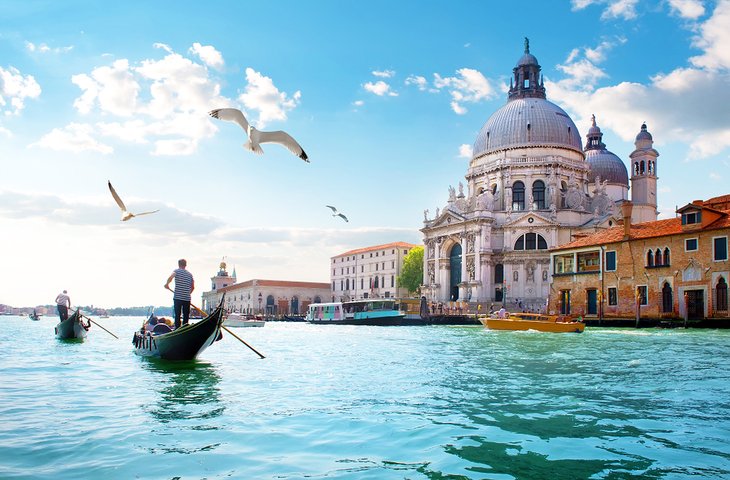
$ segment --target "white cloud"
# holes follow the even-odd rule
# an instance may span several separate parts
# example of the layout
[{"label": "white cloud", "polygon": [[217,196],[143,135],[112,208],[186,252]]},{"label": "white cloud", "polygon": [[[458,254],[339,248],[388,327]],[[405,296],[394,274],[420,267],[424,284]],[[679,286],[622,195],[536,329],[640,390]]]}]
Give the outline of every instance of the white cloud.
[{"label": "white cloud", "polygon": [[224,62],[222,55],[219,51],[212,46],[204,46],[197,42],[188,50],[192,53],[198,56],[206,65],[219,70],[223,68]]},{"label": "white cloud", "polygon": [[353,102],[353,104],[354,106],[359,107],[363,106],[365,102],[361,100],[357,100]]},{"label": "white cloud", "polygon": [[722,180],[722,176],[719,174],[715,172],[711,172],[709,175],[709,177],[711,180],[718,181]]},{"label": "white cloud", "polygon": [[286,92],[281,92],[274,84],[271,78],[265,76],[249,67],[246,70],[246,79],[248,83],[245,88],[244,92],[239,97],[239,99],[247,109],[259,111],[259,117],[256,123],[257,128],[261,128],[272,121],[283,121],[287,119],[287,112],[292,110],[299,105],[301,98],[301,91],[296,91],[290,98]]},{"label": "white cloud", "polygon": [[441,77],[438,73],[434,73],[434,87],[439,90],[444,89],[448,90],[452,98],[451,106],[453,111],[458,114],[463,114],[468,111],[464,106],[465,103],[476,103],[495,97],[495,92],[490,83],[479,71],[468,68],[457,69],[458,76],[452,77]]},{"label": "white cloud", "polygon": [[41,93],[41,88],[32,75],[24,75],[16,68],[11,66],[7,69],[0,67],[0,112],[6,115],[18,115],[25,105],[25,99],[30,98],[34,99],[39,97]]},{"label": "white cloud", "polygon": [[103,154],[109,154],[114,152],[111,146],[101,143],[94,138],[94,128],[87,124],[72,123],[62,128],[55,128],[49,133],[45,135],[37,142],[29,146],[33,147],[36,146],[50,149],[58,151],[69,151],[74,153],[78,153],[84,151],[91,151]]},{"label": "white cloud", "polygon": [[457,155],[461,158],[468,158],[470,159],[473,155],[473,149],[472,145],[464,144],[463,144],[459,146],[459,155]]},{"label": "white cloud", "polygon": [[730,1],[726,0],[721,0],[712,15],[700,28],[700,35],[694,40],[694,46],[704,50],[703,54],[690,59],[693,65],[699,68],[705,68],[713,70],[725,70],[730,69],[730,36]]},{"label": "white cloud", "polygon": [[57,47],[53,48],[49,46],[45,43],[41,43],[37,45],[31,42],[26,41],[26,48],[29,52],[48,53],[66,53],[70,52],[73,48],[72,46]]},{"label": "white cloud", "polygon": [[[212,105],[225,105],[233,103],[220,95],[220,82],[212,77],[205,65],[176,53],[167,45],[158,43],[153,46],[166,52],[161,59],[146,59],[134,64],[127,59],[117,59],[110,64],[93,68],[90,72],[74,75],[71,80],[83,92],[73,103],[79,113],[102,121],[85,123],[82,128],[77,124],[54,130],[34,145],[43,147],[76,151],[88,150],[108,153],[113,148],[96,137],[107,137],[130,143],[151,145],[153,155],[188,155],[195,151],[200,140],[212,136],[218,128],[206,115]],[[195,44],[188,51],[214,64],[216,49]]]},{"label": "white cloud", "polygon": [[571,0],[573,10],[580,10],[586,8],[591,5],[607,5],[601,15],[601,19],[607,20],[608,19],[621,18],[628,20],[636,18],[636,5],[639,0]]},{"label": "white cloud", "polygon": [[372,74],[377,77],[384,78],[391,78],[395,75],[395,71],[391,70],[384,70],[382,71],[373,71]]},{"label": "white cloud", "polygon": [[421,91],[425,91],[427,88],[427,81],[425,77],[415,75],[411,75],[405,79],[405,85],[409,86],[412,85],[417,87]]},{"label": "white cloud", "polygon": [[700,0],[668,0],[671,11],[683,18],[694,20],[705,14],[705,8]]},{"label": "white cloud", "polygon": [[398,96],[398,93],[392,91],[390,85],[380,79],[379,81],[373,82],[368,82],[363,84],[363,88],[367,91],[372,93],[378,96],[386,96],[384,95],[393,96]]}]

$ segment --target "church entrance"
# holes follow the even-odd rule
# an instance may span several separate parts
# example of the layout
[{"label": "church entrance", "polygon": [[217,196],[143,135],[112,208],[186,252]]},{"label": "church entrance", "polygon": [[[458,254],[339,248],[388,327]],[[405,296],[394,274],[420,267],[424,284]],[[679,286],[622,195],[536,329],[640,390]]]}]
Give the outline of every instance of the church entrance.
[{"label": "church entrance", "polygon": [[459,289],[458,285],[462,281],[461,277],[462,257],[462,248],[460,244],[455,244],[451,249],[449,262],[450,268],[450,281],[449,283],[450,287],[449,298],[451,301],[455,301],[459,299]]}]

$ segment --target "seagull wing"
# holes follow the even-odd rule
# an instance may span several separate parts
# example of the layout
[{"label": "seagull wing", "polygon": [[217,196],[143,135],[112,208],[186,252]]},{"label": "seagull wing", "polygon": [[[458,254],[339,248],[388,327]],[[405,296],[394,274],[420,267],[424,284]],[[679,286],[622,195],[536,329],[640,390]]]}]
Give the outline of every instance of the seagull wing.
[{"label": "seagull wing", "polygon": [[220,109],[216,109],[209,112],[209,115],[214,118],[221,120],[230,121],[234,122],[240,125],[244,131],[248,135],[249,124],[242,112],[240,110],[233,108],[222,108]]},{"label": "seagull wing", "polygon": [[158,210],[151,211],[138,213],[135,213],[134,216],[138,216],[151,214],[159,212],[159,208]]},{"label": "seagull wing", "polygon": [[284,146],[294,154],[309,164],[308,156],[307,155],[297,141],[287,133],[283,131],[279,131],[267,132],[259,131],[259,143],[278,143]]},{"label": "seagull wing", "polygon": [[111,183],[108,180],[108,186],[111,193],[115,201],[123,212],[127,211],[126,207],[121,199],[118,195]]},{"label": "seagull wing", "polygon": [[339,213],[337,216],[341,217],[343,220],[349,223],[349,222],[348,218],[344,215],[345,214]]},{"label": "seagull wing", "polygon": [[334,206],[328,205],[326,205],[326,207],[331,209],[333,212],[333,214],[337,214],[337,210]]}]

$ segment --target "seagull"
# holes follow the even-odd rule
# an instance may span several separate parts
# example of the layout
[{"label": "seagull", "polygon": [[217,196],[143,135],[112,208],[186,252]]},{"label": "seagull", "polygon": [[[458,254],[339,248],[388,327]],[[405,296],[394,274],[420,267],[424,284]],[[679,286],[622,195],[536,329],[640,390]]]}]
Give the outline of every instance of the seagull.
[{"label": "seagull", "polygon": [[337,211],[336,207],[328,205],[326,205],[326,207],[331,209],[333,213],[332,216],[334,216],[341,217],[345,222],[349,222],[348,218],[343,214]]},{"label": "seagull", "polygon": [[265,143],[277,143],[282,145],[294,154],[309,164],[308,156],[296,140],[287,133],[283,131],[277,131],[267,132],[258,130],[250,124],[240,110],[233,108],[223,108],[210,111],[209,115],[214,118],[234,122],[241,126],[248,136],[249,140],[242,146],[248,150],[258,154],[264,154],[260,144]]},{"label": "seagull", "polygon": [[127,221],[134,217],[144,215],[155,213],[160,210],[157,210],[139,213],[136,214],[129,212],[121,199],[118,195],[111,183],[108,180],[108,186],[111,193],[114,199],[122,212],[121,221]]}]

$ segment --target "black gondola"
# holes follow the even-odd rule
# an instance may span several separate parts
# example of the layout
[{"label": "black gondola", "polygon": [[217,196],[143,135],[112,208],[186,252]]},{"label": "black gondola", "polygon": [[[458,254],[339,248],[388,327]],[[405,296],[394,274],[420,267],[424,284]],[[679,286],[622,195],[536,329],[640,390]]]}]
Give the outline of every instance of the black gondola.
[{"label": "black gondola", "polygon": [[67,319],[60,322],[55,326],[55,334],[58,339],[82,339],[86,338],[89,326],[84,324],[79,310],[77,310]]},{"label": "black gondola", "polygon": [[40,320],[40,316],[37,313],[35,309],[34,309],[32,313],[29,316],[30,319],[34,321],[38,321]]},{"label": "black gondola", "polygon": [[136,331],[133,337],[133,343],[136,355],[156,357],[167,360],[190,360],[194,359],[209,346],[222,337],[221,330],[224,319],[224,312],[221,305],[209,315],[199,322],[189,324],[173,330],[164,323],[156,324],[152,331]]}]

